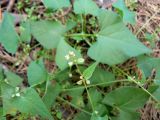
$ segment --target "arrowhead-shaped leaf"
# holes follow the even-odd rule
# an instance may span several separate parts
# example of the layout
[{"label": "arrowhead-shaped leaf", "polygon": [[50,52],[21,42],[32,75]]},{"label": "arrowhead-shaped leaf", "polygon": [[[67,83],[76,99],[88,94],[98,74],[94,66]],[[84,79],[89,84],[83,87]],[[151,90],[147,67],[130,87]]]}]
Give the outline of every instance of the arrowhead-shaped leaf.
[{"label": "arrowhead-shaped leaf", "polygon": [[92,76],[92,75],[94,72],[98,64],[98,62],[96,62],[94,63],[88,67],[88,68],[84,70],[83,75],[83,77],[86,79],[84,80],[89,80]]},{"label": "arrowhead-shaped leaf", "polygon": [[42,0],[44,4],[47,8],[55,10],[60,9],[64,7],[69,7],[70,5],[70,0]]},{"label": "arrowhead-shaped leaf", "polygon": [[2,23],[0,25],[0,42],[8,52],[14,54],[17,50],[19,41],[19,37],[15,30],[14,24],[14,20],[12,16],[8,13],[4,13],[4,17]]},{"label": "arrowhead-shaped leaf", "polygon": [[99,34],[98,32],[97,40],[98,38],[97,42],[92,45],[88,52],[88,55],[93,59],[99,62],[108,64],[109,65],[113,65],[117,64],[122,63],[128,59],[132,57],[135,57],[142,54],[151,52],[151,50],[146,47],[139,41],[136,38],[128,29],[123,23],[121,19],[120,19],[118,15],[110,11],[105,10],[101,10],[99,17],[99,23],[101,28]]}]

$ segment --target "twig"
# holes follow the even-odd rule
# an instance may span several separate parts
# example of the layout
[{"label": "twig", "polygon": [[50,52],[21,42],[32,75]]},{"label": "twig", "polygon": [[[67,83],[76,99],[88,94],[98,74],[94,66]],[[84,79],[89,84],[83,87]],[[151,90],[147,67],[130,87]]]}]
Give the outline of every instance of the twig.
[{"label": "twig", "polygon": [[8,6],[7,5],[7,10],[9,13],[12,9],[15,2],[15,0],[10,0]]}]

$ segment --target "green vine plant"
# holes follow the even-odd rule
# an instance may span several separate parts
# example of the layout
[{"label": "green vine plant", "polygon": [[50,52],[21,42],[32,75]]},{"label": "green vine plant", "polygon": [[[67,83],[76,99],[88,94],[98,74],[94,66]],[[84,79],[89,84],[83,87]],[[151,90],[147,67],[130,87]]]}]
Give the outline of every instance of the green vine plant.
[{"label": "green vine plant", "polygon": [[[135,24],[135,13],[128,10],[123,0],[119,0],[113,4],[115,11],[99,8],[93,0],[76,0],[72,3],[68,0],[43,0],[43,3],[47,9],[57,12],[63,13],[68,8],[72,9],[65,18],[63,22],[58,19],[47,20],[47,19],[32,20],[32,19],[23,20],[20,25],[20,30],[18,33],[15,29],[14,20],[11,14],[6,12],[3,15],[3,19],[0,24],[0,43],[9,54],[14,56],[18,52],[20,53],[19,58],[10,69],[5,68],[1,63],[0,72],[1,101],[0,112],[0,119],[3,120],[7,119],[7,115],[14,116],[15,119],[21,120],[26,119],[57,120],[71,120],[69,119],[78,120],[140,120],[140,114],[139,110],[142,109],[147,102],[154,102],[158,109],[160,97],[159,93],[160,87],[159,81],[160,75],[159,71],[160,59],[151,57],[152,50],[143,45],[126,26],[128,24]],[[137,58],[137,67],[142,70],[143,77],[139,80],[136,75],[131,75],[125,72],[116,65],[123,63],[130,58]],[[24,61],[24,59],[29,59],[29,61],[26,73],[27,79],[14,73],[14,69]],[[66,119],[64,111],[69,109],[72,109],[73,116],[68,115]],[[155,78],[151,80],[148,79],[154,67],[156,74]],[[123,79],[119,79],[113,71],[116,71],[120,73]],[[145,86],[150,81],[152,82],[146,88]],[[34,56],[29,55],[35,50]],[[45,66],[49,63],[49,68]],[[28,84],[24,85],[24,81]]]}]

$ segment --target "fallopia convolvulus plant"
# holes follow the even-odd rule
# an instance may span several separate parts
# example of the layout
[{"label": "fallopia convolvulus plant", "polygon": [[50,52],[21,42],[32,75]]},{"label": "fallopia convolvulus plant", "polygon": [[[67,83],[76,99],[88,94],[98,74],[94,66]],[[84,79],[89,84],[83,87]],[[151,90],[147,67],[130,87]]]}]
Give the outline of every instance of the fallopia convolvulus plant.
[{"label": "fallopia convolvulus plant", "polygon": [[[19,34],[15,31],[14,20],[10,13],[5,12],[3,15],[3,19],[0,25],[0,43],[8,53],[14,55],[20,48],[24,50],[27,57],[35,46],[41,47],[36,55],[33,56],[27,68],[27,81],[28,85],[23,85],[23,79],[12,71],[7,69],[4,69],[2,64],[0,71],[1,95],[2,104],[1,107],[1,119],[6,119],[7,115],[15,116],[19,119],[29,119],[29,117],[34,119],[38,118],[43,120],[46,119],[51,120],[55,119],[94,120],[139,120],[140,116],[139,109],[141,109],[147,101],[152,100],[159,105],[159,97],[158,93],[159,89],[159,71],[160,59],[150,57],[152,50],[143,45],[132,33],[126,26],[127,23],[134,24],[135,22],[135,14],[127,9],[123,0],[119,0],[115,3],[113,5],[117,12],[100,8],[91,0],[76,0],[71,4],[70,0],[42,0],[46,8],[53,10],[53,12],[58,11],[62,12],[66,9],[72,6],[72,10],[65,18],[65,23],[58,20],[40,20],[34,21],[29,19],[21,21]],[[133,57],[137,58],[138,64],[137,66],[143,71],[143,79],[139,80],[129,75],[115,65],[120,64]],[[69,118],[64,117],[63,109],[66,105],[71,106],[75,115]],[[147,88],[144,87],[153,68],[156,68],[157,73],[155,78]],[[53,61],[56,65],[56,69],[52,70],[48,70],[46,67],[46,59]],[[124,77],[124,79],[118,80],[112,70],[113,69],[120,72]],[[48,55],[49,51],[55,51],[54,55]],[[19,65],[21,61],[17,61],[14,65]],[[23,44],[25,47],[21,48]]]}]

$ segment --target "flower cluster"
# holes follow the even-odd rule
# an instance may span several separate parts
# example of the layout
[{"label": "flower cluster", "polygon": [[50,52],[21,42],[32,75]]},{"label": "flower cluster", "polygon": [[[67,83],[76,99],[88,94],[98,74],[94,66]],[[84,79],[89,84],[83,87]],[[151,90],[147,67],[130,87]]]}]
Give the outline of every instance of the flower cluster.
[{"label": "flower cluster", "polygon": [[90,84],[90,80],[86,80],[82,77],[84,76],[80,76],[80,80],[76,83],[79,85],[82,85],[83,83],[83,79],[88,86]]},{"label": "flower cluster", "polygon": [[65,58],[68,62],[68,64],[71,68],[74,64],[83,64],[84,63],[84,59],[82,58],[77,58],[76,55],[73,51],[69,51],[69,52],[65,57]]},{"label": "flower cluster", "polygon": [[20,88],[18,87],[15,88],[15,92],[14,95],[13,93],[11,97],[13,98],[16,97],[20,97]]}]

